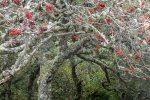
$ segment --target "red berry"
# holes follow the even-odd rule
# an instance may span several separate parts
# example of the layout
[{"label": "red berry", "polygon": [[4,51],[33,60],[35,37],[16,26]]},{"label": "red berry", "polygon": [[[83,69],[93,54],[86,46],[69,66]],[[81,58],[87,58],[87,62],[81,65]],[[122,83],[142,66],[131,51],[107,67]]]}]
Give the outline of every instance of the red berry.
[{"label": "red berry", "polygon": [[78,36],[75,34],[73,34],[72,37],[71,37],[73,42],[77,41],[78,40]]},{"label": "red berry", "polygon": [[13,0],[13,1],[16,5],[20,5],[20,3],[21,5],[20,0]]},{"label": "red berry", "polygon": [[110,24],[111,23],[111,19],[109,17],[105,17],[105,20],[106,24]]},{"label": "red berry", "polygon": [[101,2],[97,4],[99,5],[96,7],[100,10],[102,10],[105,6],[105,4]]},{"label": "red berry", "polygon": [[150,25],[149,25],[145,28],[148,30],[150,30]]},{"label": "red berry", "polygon": [[16,36],[21,34],[22,33],[22,29],[15,28],[11,28],[9,31],[9,34],[12,36]]},{"label": "red berry", "polygon": [[54,11],[55,6],[53,4],[47,3],[46,4],[45,8],[48,13],[53,13]]},{"label": "red berry", "polygon": [[26,12],[25,10],[25,16],[26,18],[31,20],[32,19],[32,15],[28,9]]},{"label": "red berry", "polygon": [[44,27],[40,27],[38,33],[39,34],[43,34],[45,30],[46,32],[48,28],[46,26]]},{"label": "red berry", "polygon": [[135,59],[139,61],[140,60],[142,56],[141,52],[136,52],[135,55]]},{"label": "red berry", "polygon": [[150,43],[150,35],[146,40],[149,45]]},{"label": "red berry", "polygon": [[114,50],[116,55],[121,57],[125,57],[124,56],[123,52],[121,48],[115,48]]},{"label": "red berry", "polygon": [[130,6],[127,10],[128,12],[132,12],[135,11],[135,7],[134,6]]},{"label": "red berry", "polygon": [[145,4],[144,0],[141,0],[141,1],[140,5],[142,6],[146,5]]},{"label": "red berry", "polygon": [[48,28],[46,27],[41,27],[40,30],[44,32],[45,30],[46,32]]}]

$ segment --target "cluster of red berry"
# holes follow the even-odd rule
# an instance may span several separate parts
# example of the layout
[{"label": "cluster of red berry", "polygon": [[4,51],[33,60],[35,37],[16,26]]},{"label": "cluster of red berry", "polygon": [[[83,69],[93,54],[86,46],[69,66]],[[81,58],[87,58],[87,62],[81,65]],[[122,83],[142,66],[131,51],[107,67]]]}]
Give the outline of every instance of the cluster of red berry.
[{"label": "cluster of red berry", "polygon": [[[22,25],[24,26],[28,26],[27,25],[32,28],[32,27],[35,23],[35,21],[33,21],[33,16],[30,10],[26,10],[24,13],[25,18],[27,18],[23,21]],[[9,34],[14,37],[15,37],[21,34],[22,33],[22,29],[15,28],[11,28],[9,31]],[[47,3],[45,4],[45,8],[48,14],[49,13],[50,14],[54,12],[54,10],[55,6],[53,4]],[[47,28],[45,25],[44,27],[40,27],[39,30],[39,34],[40,34],[47,30]],[[11,1],[15,3],[15,4],[20,6],[21,5],[21,1],[19,0],[13,0]]]},{"label": "cluster of red berry", "polygon": [[9,34],[14,37],[20,35],[22,33],[22,29],[15,28],[11,28],[9,31]]},{"label": "cluster of red berry", "polygon": [[[115,48],[114,51],[117,56],[121,57],[125,57],[125,56],[122,49],[120,48]],[[137,52],[139,51],[135,52],[134,56],[135,60],[140,61],[142,57],[142,56],[141,52]]]}]

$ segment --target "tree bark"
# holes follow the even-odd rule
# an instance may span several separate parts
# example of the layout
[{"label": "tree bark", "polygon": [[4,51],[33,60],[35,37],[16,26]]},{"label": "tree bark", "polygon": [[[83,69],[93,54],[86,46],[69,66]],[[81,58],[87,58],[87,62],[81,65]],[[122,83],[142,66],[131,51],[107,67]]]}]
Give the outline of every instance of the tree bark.
[{"label": "tree bark", "polygon": [[45,81],[43,80],[42,81],[41,80],[39,84],[39,88],[38,92],[39,90],[38,96],[38,100],[52,100],[51,97],[51,91],[50,93],[51,89],[50,85],[51,85],[50,83],[48,87],[48,83],[47,83],[45,79]]},{"label": "tree bark", "polygon": [[69,48],[64,52],[60,52],[53,60],[49,61],[48,61],[47,65],[46,62],[44,67],[43,65],[40,69],[40,75],[39,80],[38,84],[39,82],[38,96],[38,100],[52,100],[51,89],[52,89],[51,85],[52,87],[51,83],[53,76],[54,74],[55,76],[55,74],[64,61],[64,60],[69,58],[70,57],[74,55],[82,48],[84,44],[90,41],[90,38],[86,38],[88,37],[84,38],[80,41],[76,43],[78,44]]},{"label": "tree bark", "polygon": [[5,92],[6,90],[5,95],[5,100],[11,100],[11,80],[9,81],[5,84]]}]

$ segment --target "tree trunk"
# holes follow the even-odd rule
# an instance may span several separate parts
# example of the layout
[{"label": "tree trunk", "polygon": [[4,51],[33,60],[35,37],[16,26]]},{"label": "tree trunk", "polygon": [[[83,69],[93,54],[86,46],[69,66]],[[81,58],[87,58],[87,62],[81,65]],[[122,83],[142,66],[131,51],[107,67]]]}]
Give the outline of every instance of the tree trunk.
[{"label": "tree trunk", "polygon": [[5,95],[5,100],[11,100],[11,80],[9,81],[5,84],[5,92],[6,90]]},{"label": "tree trunk", "polygon": [[[63,64],[64,60],[74,55],[75,54],[82,48],[83,44],[87,43],[89,40],[89,38],[84,38],[83,40],[79,41],[78,41],[77,45],[73,46],[64,52],[63,53],[61,52],[52,60],[51,61],[47,61],[47,63],[45,63],[45,66],[41,66],[40,69],[40,75],[38,85],[39,83],[38,96],[38,100],[52,100],[51,89],[52,89],[51,87],[52,75],[56,75],[55,74],[61,65]],[[80,82],[77,84],[80,85]],[[80,90],[80,87],[79,88]]]},{"label": "tree trunk", "polygon": [[38,96],[38,100],[51,100],[51,89],[50,85],[52,84],[48,84],[46,81],[42,80],[42,82],[41,80],[39,84],[39,88],[38,92],[39,90]]},{"label": "tree trunk", "polygon": [[76,66],[77,66],[74,61],[74,58],[70,59],[70,60],[72,68],[72,78],[75,84],[76,90],[76,96],[75,100],[81,100],[81,95],[82,85],[82,81],[79,81],[79,80],[76,73]]}]

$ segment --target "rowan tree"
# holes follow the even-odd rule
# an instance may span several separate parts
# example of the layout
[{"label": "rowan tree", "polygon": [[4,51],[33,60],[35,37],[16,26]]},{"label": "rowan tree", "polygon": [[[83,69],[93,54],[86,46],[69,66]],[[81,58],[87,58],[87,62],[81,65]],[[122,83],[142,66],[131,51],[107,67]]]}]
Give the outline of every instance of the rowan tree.
[{"label": "rowan tree", "polygon": [[[106,77],[107,83],[111,83],[109,73],[114,73],[118,80],[122,82],[126,87],[126,80],[128,83],[128,78],[134,79],[135,78],[144,81],[148,81],[150,76],[149,77],[150,57],[150,19],[149,21],[150,13],[150,2],[145,0],[80,0],[35,0],[1,0],[0,4],[0,54],[2,59],[0,63],[1,66],[0,83],[1,84],[13,79],[17,72],[23,69],[32,61],[37,61],[40,65],[40,75],[38,81],[38,100],[51,100],[52,96],[51,91],[52,87],[51,83],[55,74],[66,59],[70,61],[72,67],[75,68],[75,65],[82,60],[85,61],[94,63],[101,67],[104,72]],[[80,82],[74,72],[74,79],[75,83]],[[102,60],[110,61],[114,63],[110,66]],[[104,54],[103,50],[107,50],[107,54]],[[127,86],[126,88],[131,88]]]}]

